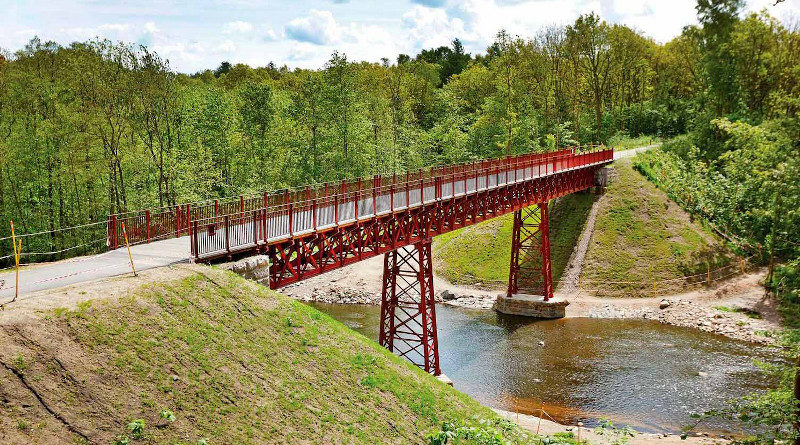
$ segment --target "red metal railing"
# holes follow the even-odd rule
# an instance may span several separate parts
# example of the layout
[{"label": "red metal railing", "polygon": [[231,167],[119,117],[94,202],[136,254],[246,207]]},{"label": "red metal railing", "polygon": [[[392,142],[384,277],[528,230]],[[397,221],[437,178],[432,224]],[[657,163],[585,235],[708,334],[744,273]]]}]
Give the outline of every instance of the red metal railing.
[{"label": "red metal railing", "polygon": [[388,177],[377,176],[373,178],[342,182],[338,187],[306,188],[301,193],[286,191],[281,202],[226,215],[192,220],[192,258],[199,259],[222,256],[316,231],[356,223],[382,215],[500,187],[565,171],[608,162],[613,159],[613,150],[601,150],[577,154],[568,151],[540,154],[529,154],[495,160],[443,167]]},{"label": "red metal railing", "polygon": [[[213,224],[212,230],[223,224],[227,215],[229,222],[248,219],[254,210],[264,210],[264,217],[268,220],[284,214],[287,220],[282,222],[288,229],[288,233],[311,226],[328,226],[371,214],[384,212],[409,202],[428,201],[441,197],[443,183],[447,193],[460,193],[477,183],[479,188],[491,187],[502,181],[512,180],[514,172],[519,175],[517,166],[536,167],[539,174],[547,174],[585,164],[611,150],[596,150],[577,154],[573,148],[548,153],[530,154],[454,165],[434,167],[407,173],[354,179],[249,195],[196,202],[111,215],[107,222],[108,245],[110,249],[115,249],[123,244],[121,226],[125,222],[131,244],[140,244],[173,237],[189,235],[194,221],[199,221],[204,225]],[[274,225],[264,229],[268,239],[278,236],[279,227]],[[389,196],[389,201],[379,198]]]}]

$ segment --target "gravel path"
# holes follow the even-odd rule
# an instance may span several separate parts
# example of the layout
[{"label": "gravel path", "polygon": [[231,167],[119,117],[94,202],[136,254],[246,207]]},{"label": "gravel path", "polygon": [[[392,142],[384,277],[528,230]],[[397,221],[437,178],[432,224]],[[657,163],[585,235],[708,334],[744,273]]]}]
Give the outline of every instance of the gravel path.
[{"label": "gravel path", "polygon": [[565,298],[578,292],[579,286],[579,279],[588,248],[594,229],[600,206],[603,196],[602,196],[594,202],[587,218],[587,220],[577,245],[569,259],[567,267],[562,276],[555,293]]}]

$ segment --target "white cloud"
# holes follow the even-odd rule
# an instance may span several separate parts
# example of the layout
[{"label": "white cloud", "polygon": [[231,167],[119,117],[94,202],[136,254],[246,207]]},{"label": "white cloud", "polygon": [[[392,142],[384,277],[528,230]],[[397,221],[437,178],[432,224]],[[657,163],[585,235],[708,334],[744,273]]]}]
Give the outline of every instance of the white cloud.
[{"label": "white cloud", "polygon": [[254,28],[252,24],[248,22],[242,21],[233,21],[226,23],[223,29],[223,33],[227,34],[240,33],[246,33],[251,32]]},{"label": "white cloud", "polygon": [[285,37],[293,41],[286,56],[287,60],[295,66],[310,67],[320,67],[328,58],[333,50],[337,50],[349,55],[354,60],[365,60],[376,61],[383,57],[393,57],[399,52],[397,42],[405,40],[400,36],[394,35],[381,25],[350,23],[345,25],[338,22],[330,11],[311,10],[307,16],[291,20],[285,28]]},{"label": "white cloud", "polygon": [[279,40],[283,37],[273,29],[269,28],[264,32],[263,39],[266,42],[274,42]]},{"label": "white cloud", "polygon": [[235,43],[231,40],[227,39],[215,45],[212,49],[212,53],[219,54],[223,54],[232,53],[236,51],[237,47]]},{"label": "white cloud", "polygon": [[291,39],[300,42],[307,42],[319,45],[333,44],[341,40],[341,29],[335,20],[331,11],[311,10],[308,16],[294,19],[290,21],[286,27],[286,35]]},{"label": "white cloud", "polygon": [[144,24],[145,31],[152,34],[159,32],[159,30],[156,25],[153,21],[149,21]]},{"label": "white cloud", "polygon": [[413,51],[421,48],[436,47],[449,44],[455,37],[464,40],[471,40],[472,35],[465,30],[464,23],[460,18],[450,18],[443,9],[420,6],[415,6],[403,16],[401,21],[407,29],[410,41],[413,42]]},{"label": "white cloud", "polygon": [[99,31],[120,32],[127,31],[131,28],[130,24],[111,23],[107,24],[100,25],[97,29]]},{"label": "white cloud", "polygon": [[696,22],[696,14],[694,8],[695,0],[671,0],[667,2],[660,0],[614,0],[611,7],[598,11],[605,19],[632,27],[662,43],[672,39],[680,33],[683,27]]}]

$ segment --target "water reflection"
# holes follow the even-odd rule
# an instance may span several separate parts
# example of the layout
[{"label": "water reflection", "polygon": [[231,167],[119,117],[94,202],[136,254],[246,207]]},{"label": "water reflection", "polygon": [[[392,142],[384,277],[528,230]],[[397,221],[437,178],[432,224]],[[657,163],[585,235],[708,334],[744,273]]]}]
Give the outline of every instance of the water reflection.
[{"label": "water reflection", "polygon": [[[753,358],[770,359],[769,349],[694,330],[640,320],[565,319],[535,322],[523,317],[507,316],[488,311],[468,310],[439,305],[437,309],[441,368],[453,381],[456,388],[486,404],[509,410],[535,414],[541,408],[559,421],[575,422],[581,420],[590,426],[602,417],[646,431],[657,432],[678,432],[689,420],[689,413],[721,406],[727,399],[765,388],[768,384],[752,363]],[[372,306],[315,304],[320,309],[370,338],[377,339],[379,326],[379,308]],[[715,430],[728,430],[726,425],[710,424]]]}]

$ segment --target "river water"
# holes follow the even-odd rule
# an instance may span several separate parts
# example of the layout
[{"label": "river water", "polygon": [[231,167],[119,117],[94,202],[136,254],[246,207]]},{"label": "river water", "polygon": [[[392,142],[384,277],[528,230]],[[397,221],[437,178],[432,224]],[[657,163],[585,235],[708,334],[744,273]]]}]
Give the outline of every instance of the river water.
[{"label": "river water", "polygon": [[[690,420],[689,414],[723,406],[726,400],[768,387],[769,383],[752,363],[755,358],[770,360],[774,355],[769,349],[697,330],[664,325],[654,321],[577,318],[539,321],[487,311],[473,310],[438,305],[436,309],[441,369],[453,382],[455,388],[492,407],[536,415],[541,409],[558,421],[569,423],[583,421],[586,426],[594,426],[602,418],[646,432],[678,433]],[[314,306],[377,342],[379,326],[379,308],[375,306],[313,303]],[[717,432],[738,432],[729,425],[714,422],[705,428]]]}]

